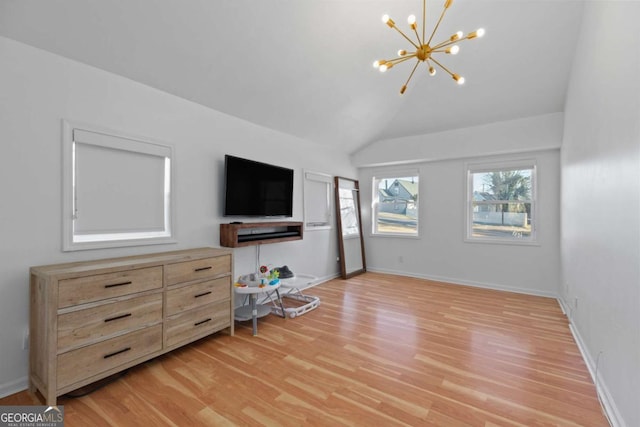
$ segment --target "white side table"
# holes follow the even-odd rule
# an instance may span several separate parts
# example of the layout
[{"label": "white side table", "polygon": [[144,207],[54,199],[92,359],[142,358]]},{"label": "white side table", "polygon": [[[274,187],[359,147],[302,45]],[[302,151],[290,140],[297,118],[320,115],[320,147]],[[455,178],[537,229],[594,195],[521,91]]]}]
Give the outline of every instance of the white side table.
[{"label": "white side table", "polygon": [[263,294],[267,296],[273,292],[276,293],[278,302],[284,313],[284,311],[280,294],[278,288],[282,285],[279,280],[277,284],[271,285],[267,284],[262,287],[258,286],[254,286],[234,287],[236,294],[249,295],[250,300],[250,304],[235,309],[235,320],[241,321],[252,320],[253,324],[253,328],[252,332],[253,336],[257,336],[257,319],[271,313],[271,306],[264,304],[257,304],[258,295]]}]

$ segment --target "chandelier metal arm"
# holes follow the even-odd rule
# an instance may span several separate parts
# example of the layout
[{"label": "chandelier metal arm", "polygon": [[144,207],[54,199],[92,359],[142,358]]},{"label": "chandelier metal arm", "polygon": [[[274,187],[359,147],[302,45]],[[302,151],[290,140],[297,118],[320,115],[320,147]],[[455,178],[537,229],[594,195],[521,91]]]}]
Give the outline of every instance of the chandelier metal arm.
[{"label": "chandelier metal arm", "polygon": [[454,75],[454,73],[453,73],[447,68],[438,61],[432,57],[430,59],[441,68],[446,72],[453,77]]},{"label": "chandelier metal arm", "polygon": [[451,3],[449,2],[447,2],[441,14],[427,43],[425,44],[429,45],[431,42],[443,18],[447,10],[447,5]]},{"label": "chandelier metal arm", "polygon": [[405,91],[409,82],[413,76],[415,72],[415,71],[420,63],[421,62],[417,61],[412,70],[407,80],[400,90],[400,92],[402,95]]},{"label": "chandelier metal arm", "polygon": [[452,45],[453,45],[465,40],[469,40],[471,38],[468,36],[464,36],[466,37],[459,38],[455,40],[448,39],[432,47],[433,50],[438,49]]},{"label": "chandelier metal arm", "polygon": [[414,28],[414,32],[418,41],[418,44],[421,45],[423,44],[424,37],[423,39],[420,39],[420,37],[418,33],[416,28]]},{"label": "chandelier metal arm", "polygon": [[448,40],[442,42],[432,47],[432,50],[440,49],[452,45],[459,43],[461,41],[466,40],[466,36],[465,38],[458,39],[454,41]]},{"label": "chandelier metal arm", "polygon": [[422,39],[424,42],[425,38],[426,22],[426,0],[423,0],[423,7],[422,26]]},{"label": "chandelier metal arm", "polygon": [[417,57],[416,56],[415,52],[414,54],[409,54],[405,56],[392,59],[387,61],[388,62],[393,64],[394,66],[398,64],[406,61],[415,57]]},{"label": "chandelier metal arm", "polygon": [[393,27],[396,31],[397,31],[408,41],[417,49],[421,48],[417,45],[408,37],[394,24]]}]

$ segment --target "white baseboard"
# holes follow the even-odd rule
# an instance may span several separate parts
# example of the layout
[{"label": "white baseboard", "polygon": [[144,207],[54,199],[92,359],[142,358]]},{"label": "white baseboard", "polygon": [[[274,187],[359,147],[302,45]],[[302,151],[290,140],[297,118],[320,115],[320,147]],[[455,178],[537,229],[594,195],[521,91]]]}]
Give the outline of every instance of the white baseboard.
[{"label": "white baseboard", "polygon": [[334,274],[327,275],[319,278],[311,285],[308,287],[313,287],[331,280],[340,277],[340,273],[332,273]]},{"label": "white baseboard", "polygon": [[[578,330],[573,324],[573,319],[568,316],[570,330],[579,349],[583,359],[586,364],[599,396],[606,415],[612,427],[627,427],[626,423],[619,412],[602,376],[600,371],[596,373],[596,363],[587,348]],[[560,305],[565,313],[570,313],[567,303],[561,298],[558,298]]]},{"label": "white baseboard", "polygon": [[456,285],[462,285],[488,289],[495,290],[505,291],[524,294],[538,296],[554,298],[559,298],[556,293],[537,290],[533,289],[512,287],[481,282],[463,280],[455,278],[409,273],[402,271],[386,269],[367,268],[367,271],[398,275],[401,276],[418,278],[435,281],[448,283]]},{"label": "white baseboard", "polygon": [[0,384],[0,398],[1,398],[26,390],[28,387],[28,378],[29,377],[25,376],[3,384]]}]

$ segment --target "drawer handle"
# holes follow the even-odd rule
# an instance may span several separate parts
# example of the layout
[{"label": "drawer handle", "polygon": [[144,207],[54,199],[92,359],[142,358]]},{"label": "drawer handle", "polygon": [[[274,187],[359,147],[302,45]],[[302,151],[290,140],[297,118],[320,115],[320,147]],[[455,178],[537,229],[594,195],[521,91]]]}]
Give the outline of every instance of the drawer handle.
[{"label": "drawer handle", "polygon": [[194,324],[194,326],[198,326],[202,324],[206,323],[212,320],[212,318],[208,318],[206,319],[201,321]]},{"label": "drawer handle", "polygon": [[126,281],[128,282],[123,282],[119,283],[111,284],[104,285],[104,288],[110,288],[115,287],[128,285],[132,284],[132,281]]},{"label": "drawer handle", "polygon": [[197,268],[193,271],[197,272],[204,271],[212,269],[212,266],[210,266],[206,267]]},{"label": "drawer handle", "polygon": [[131,347],[128,347],[121,350],[105,355],[102,357],[105,359],[112,357],[117,355],[131,350]]},{"label": "drawer handle", "polygon": [[197,298],[208,295],[212,293],[212,291],[208,291],[206,292],[195,295],[194,294],[194,298]]},{"label": "drawer handle", "polygon": [[108,322],[124,318],[128,317],[132,315],[132,313],[129,313],[125,314],[117,316],[110,318],[105,319],[104,321],[105,323]]}]

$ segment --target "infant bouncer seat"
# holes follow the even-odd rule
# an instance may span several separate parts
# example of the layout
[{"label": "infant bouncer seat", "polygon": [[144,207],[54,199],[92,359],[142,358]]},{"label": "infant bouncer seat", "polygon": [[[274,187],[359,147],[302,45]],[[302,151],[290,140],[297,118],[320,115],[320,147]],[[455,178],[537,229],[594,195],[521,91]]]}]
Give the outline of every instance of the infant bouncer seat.
[{"label": "infant bouncer seat", "polygon": [[317,279],[317,277],[311,275],[301,274],[296,275],[286,266],[273,269],[279,272],[279,277],[281,284],[281,295],[283,306],[272,306],[272,312],[282,317],[287,317],[292,318],[306,313],[318,307],[320,303],[320,297],[303,294],[302,290],[314,284]]}]

